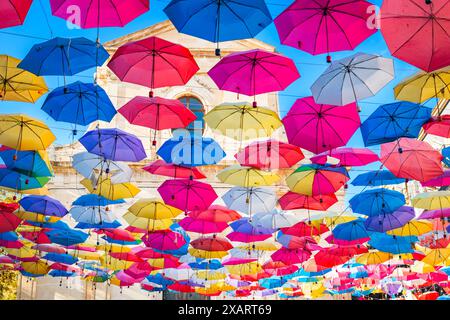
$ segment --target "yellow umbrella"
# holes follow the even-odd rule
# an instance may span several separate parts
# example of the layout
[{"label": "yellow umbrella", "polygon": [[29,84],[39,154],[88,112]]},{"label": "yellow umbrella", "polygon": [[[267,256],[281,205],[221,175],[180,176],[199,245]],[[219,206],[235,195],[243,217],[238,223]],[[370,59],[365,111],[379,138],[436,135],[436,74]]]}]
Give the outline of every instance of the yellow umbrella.
[{"label": "yellow umbrella", "polygon": [[110,200],[116,200],[135,197],[141,190],[131,183],[125,183],[113,184],[109,178],[99,178],[99,180],[96,187],[94,187],[92,181],[89,179],[84,179],[80,182],[90,193],[102,196]]},{"label": "yellow umbrella", "polygon": [[428,210],[432,210],[446,208],[450,208],[450,191],[437,191],[433,192],[420,193],[412,199],[412,203],[414,207]]},{"label": "yellow umbrella", "polygon": [[182,211],[169,205],[165,204],[162,200],[158,199],[140,199],[127,210],[136,216],[136,217],[157,220],[176,218],[178,216],[182,213]]},{"label": "yellow umbrella", "polygon": [[221,280],[225,279],[227,275],[224,273],[219,271],[213,270],[199,270],[195,272],[195,277],[200,278],[198,279],[213,280]]},{"label": "yellow umbrella", "polygon": [[190,255],[191,255],[198,258],[207,259],[220,259],[228,255],[228,252],[226,251],[209,251],[191,248],[189,248],[189,251]]},{"label": "yellow umbrella", "polygon": [[366,265],[372,265],[384,263],[392,258],[392,254],[375,250],[374,251],[370,251],[366,253],[362,254],[356,258],[356,262],[359,263]]},{"label": "yellow umbrella", "polygon": [[31,262],[23,262],[21,263],[22,267],[25,271],[34,275],[46,275],[49,271],[50,270],[49,266],[46,261],[41,260],[37,260],[39,261]]},{"label": "yellow umbrella", "polygon": [[98,252],[94,252],[79,250],[70,250],[69,249],[68,254],[79,259],[93,261],[100,261],[102,254]]},{"label": "yellow umbrella", "polygon": [[269,109],[260,107],[253,107],[250,103],[225,103],[214,108],[203,117],[210,128],[217,130],[223,135],[239,141],[271,136],[274,131],[281,127],[282,123],[277,113]]},{"label": "yellow umbrella", "polygon": [[109,256],[105,257],[106,256],[103,256],[99,258],[102,266],[109,269],[113,271],[123,270],[129,268],[134,262],[117,259]]},{"label": "yellow umbrella", "polygon": [[260,262],[252,262],[243,264],[235,265],[227,265],[226,268],[230,274],[239,275],[241,276],[246,275],[254,275],[259,273],[263,270],[259,263]]},{"label": "yellow umbrella", "polygon": [[428,221],[412,220],[405,224],[403,227],[396,229],[391,230],[385,233],[392,235],[401,236],[418,236],[431,232],[433,229],[433,225],[432,223]]},{"label": "yellow umbrella", "polygon": [[126,253],[131,251],[131,248],[129,247],[116,244],[103,244],[96,246],[96,249],[102,251],[116,253]]},{"label": "yellow umbrella", "polygon": [[274,243],[268,242],[257,242],[253,244],[244,245],[236,247],[238,249],[249,251],[253,250],[256,251],[275,251],[279,249],[280,247],[280,245]]},{"label": "yellow umbrella", "polygon": [[425,274],[430,273],[435,271],[435,269],[433,265],[430,265],[421,261],[414,261],[414,264],[410,265],[410,268],[412,272],[415,272]]},{"label": "yellow umbrella", "polygon": [[167,219],[155,220],[141,217],[137,217],[133,214],[130,212],[128,212],[123,215],[123,219],[130,225],[137,228],[150,231],[167,230],[173,223],[172,219]]},{"label": "yellow umbrella", "polygon": [[306,297],[317,298],[321,297],[324,293],[326,289],[323,285],[322,281],[317,283],[309,282],[307,283],[301,283],[300,286],[301,288],[303,293]]},{"label": "yellow umbrella", "polygon": [[394,91],[396,99],[399,100],[421,103],[426,101],[431,98],[437,98],[450,99],[450,68],[443,68],[445,69],[438,70],[431,73],[427,73],[422,71],[407,79],[395,87]]},{"label": "yellow umbrella", "polygon": [[37,251],[27,246],[24,246],[20,248],[4,248],[5,251],[9,254],[16,257],[23,258],[31,258],[36,256],[37,252]]},{"label": "yellow umbrella", "polygon": [[32,73],[17,67],[21,61],[19,59],[5,55],[0,55],[0,100],[7,101],[11,101],[35,103],[41,96],[48,92],[48,89],[46,84],[44,78],[37,76]]},{"label": "yellow umbrella", "polygon": [[217,176],[220,181],[227,184],[249,188],[249,187],[268,186],[272,185],[278,182],[282,178],[275,173],[259,170],[254,168],[238,166],[231,166],[219,172]]},{"label": "yellow umbrella", "polygon": [[48,216],[36,213],[19,210],[15,212],[15,215],[19,217],[20,219],[43,223],[54,223],[62,219],[61,218],[61,217],[52,216]]},{"label": "yellow umbrella", "polygon": [[429,249],[427,247],[424,251],[427,255],[421,260],[422,262],[432,266],[435,266],[439,264],[444,262],[450,258],[450,248]]},{"label": "yellow umbrella", "polygon": [[36,119],[23,115],[0,115],[0,144],[7,146],[14,149],[23,151],[44,150],[48,148],[55,140],[56,138],[46,124]]}]

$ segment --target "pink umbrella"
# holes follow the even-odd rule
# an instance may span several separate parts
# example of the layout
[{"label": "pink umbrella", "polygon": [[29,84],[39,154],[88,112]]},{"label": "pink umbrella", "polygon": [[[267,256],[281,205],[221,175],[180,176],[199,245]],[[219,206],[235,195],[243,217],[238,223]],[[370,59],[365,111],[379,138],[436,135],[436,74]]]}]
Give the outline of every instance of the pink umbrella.
[{"label": "pink umbrella", "polygon": [[137,262],[132,264],[129,268],[124,270],[125,273],[135,278],[142,278],[148,276],[156,268],[152,268],[148,263],[149,262]]},{"label": "pink umbrella", "polygon": [[164,250],[176,250],[180,248],[187,243],[182,234],[171,230],[161,230],[163,231],[158,231],[145,235],[142,239],[145,245],[149,247],[154,249],[163,251]]},{"label": "pink umbrella", "polygon": [[426,142],[410,138],[403,138],[390,143],[381,144],[381,160],[386,168],[399,178],[412,179],[422,182],[424,182],[437,177],[444,173],[441,161],[442,161],[443,157],[438,151],[434,149]]},{"label": "pink umbrella", "polygon": [[11,0],[7,1],[0,1],[0,29],[5,28],[11,27],[19,25],[22,25],[27,15],[33,0]]},{"label": "pink umbrella", "polygon": [[[199,68],[194,58],[188,49],[180,45],[155,37],[150,37],[139,41],[128,43],[119,48],[109,62],[108,66],[117,76],[122,81],[145,86],[152,89],[170,86],[185,85],[195,74]],[[152,90],[149,97],[153,96]]]},{"label": "pink umbrella", "polygon": [[231,232],[226,236],[229,240],[239,242],[247,243],[258,242],[263,241],[272,237],[272,234],[250,234],[239,232]]},{"label": "pink umbrella", "polygon": [[[122,27],[149,10],[149,0],[129,0],[125,1],[121,0],[50,0],[53,15],[67,20],[84,29],[88,28],[109,27]],[[79,14],[79,18],[74,17],[75,14]]]},{"label": "pink umbrella", "polygon": [[327,163],[327,157],[335,158],[339,160],[339,166],[364,166],[373,162],[379,161],[379,156],[372,151],[368,149],[362,148],[350,148],[342,147],[327,151],[315,156],[310,159],[313,163],[323,165]]},{"label": "pink umbrella", "polygon": [[234,257],[231,256],[222,260],[222,265],[226,266],[229,265],[236,265],[247,264],[249,263],[258,261],[258,259],[251,258],[247,259]]},{"label": "pink umbrella", "polygon": [[157,160],[142,169],[152,174],[170,177],[176,179],[203,179],[207,177],[197,168],[195,167],[187,167],[171,164],[169,164],[162,160]]},{"label": "pink umbrella", "polygon": [[282,209],[285,210],[306,209],[313,210],[321,210],[325,211],[338,201],[337,197],[333,194],[327,195],[323,195],[309,196],[296,193],[290,191],[285,194],[279,199],[279,203]]},{"label": "pink umbrella", "polygon": [[122,282],[121,286],[124,286],[124,284],[129,285],[133,285],[133,284],[141,282],[145,277],[139,278],[135,278],[132,276],[124,272],[124,270],[121,270],[115,274],[115,277]]},{"label": "pink umbrella", "polygon": [[424,131],[428,134],[439,136],[445,138],[450,138],[450,115],[444,115],[437,117],[433,117],[430,121],[424,124],[423,127]]},{"label": "pink umbrella", "polygon": [[235,157],[242,166],[254,167],[260,169],[285,169],[290,168],[305,158],[301,150],[296,146],[274,140],[269,140],[267,141],[257,141],[252,143],[240,152],[235,155]]},{"label": "pink umbrella", "polygon": [[336,106],[316,104],[312,96],[307,98],[298,99],[286,116],[282,121],[285,127],[289,142],[302,148],[317,154],[326,151],[342,146],[346,145],[357,129],[360,127],[361,123],[356,103],[352,103],[345,106]]},{"label": "pink umbrella", "polygon": [[66,250],[62,247],[52,244],[37,244],[32,247],[32,249],[45,252],[62,254],[66,253]]},{"label": "pink umbrella", "polygon": [[228,227],[228,224],[224,222],[216,222],[208,221],[204,220],[194,219],[190,217],[186,217],[179,222],[180,225],[185,231],[198,233],[203,234],[207,234],[220,233]]},{"label": "pink umbrella", "polygon": [[[208,72],[209,75],[221,90],[225,90],[249,96],[255,96],[261,94],[278,91],[282,91],[301,76],[300,75],[294,63],[291,59],[279,54],[265,51],[258,49],[237,53],[233,53],[225,57]],[[256,107],[256,99],[254,104]]]},{"label": "pink umbrella", "polygon": [[435,178],[429,180],[425,182],[421,182],[421,185],[425,187],[437,187],[450,186],[450,170],[446,170],[443,174]]},{"label": "pink umbrella", "polygon": [[311,256],[311,252],[307,250],[303,249],[294,249],[282,248],[272,253],[271,257],[273,261],[279,261],[285,264],[297,264],[302,263],[308,260]]},{"label": "pink umbrella", "polygon": [[187,179],[182,179],[178,180],[167,180],[157,189],[166,204],[170,205],[184,211],[203,210],[207,209],[214,201],[218,197],[211,185]]},{"label": "pink umbrella", "polygon": [[422,213],[418,218],[419,219],[430,219],[428,220],[435,219],[442,219],[450,217],[450,208],[443,208],[441,209],[431,210],[427,210],[423,212]]},{"label": "pink umbrella", "polygon": [[[314,55],[323,53],[327,53],[346,50],[352,50],[368,37],[377,32],[376,28],[369,25],[370,19],[372,14],[370,10],[372,4],[366,1],[360,0],[343,1],[341,0],[297,0],[274,20],[276,26],[282,43],[307,52]],[[329,55],[326,61],[331,62]]]}]

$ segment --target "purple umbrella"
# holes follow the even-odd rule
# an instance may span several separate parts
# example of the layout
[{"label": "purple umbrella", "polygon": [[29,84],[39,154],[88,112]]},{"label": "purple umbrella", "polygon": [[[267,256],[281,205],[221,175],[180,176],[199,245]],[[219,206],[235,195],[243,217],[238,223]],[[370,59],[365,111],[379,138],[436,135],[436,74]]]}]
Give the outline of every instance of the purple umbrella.
[{"label": "purple umbrella", "polygon": [[86,149],[90,153],[98,155],[110,160],[117,161],[139,162],[147,157],[141,141],[135,136],[118,129],[97,129],[92,131],[87,132],[79,141]]},{"label": "purple umbrella", "polygon": [[419,219],[425,219],[429,220],[436,219],[442,219],[448,217],[450,217],[450,208],[443,208],[441,209],[431,210],[427,210],[422,213],[418,218]]},{"label": "purple umbrella", "polygon": [[384,232],[402,227],[411,220],[415,217],[414,207],[403,206],[398,209],[392,213],[385,213],[378,215],[369,217],[365,222],[365,227],[369,230],[384,233]]},{"label": "purple umbrella", "polygon": [[30,196],[25,197],[18,202],[24,210],[30,212],[36,213],[48,216],[63,217],[69,212],[59,201],[54,199],[47,196],[30,195]]}]

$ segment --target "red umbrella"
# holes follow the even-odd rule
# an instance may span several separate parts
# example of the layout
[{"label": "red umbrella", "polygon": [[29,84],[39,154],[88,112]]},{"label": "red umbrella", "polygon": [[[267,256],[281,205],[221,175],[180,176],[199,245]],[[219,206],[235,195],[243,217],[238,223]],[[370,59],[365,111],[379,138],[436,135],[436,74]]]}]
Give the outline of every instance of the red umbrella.
[{"label": "red umbrella", "polygon": [[368,149],[362,148],[352,148],[342,147],[327,151],[315,156],[310,159],[313,163],[323,165],[327,163],[327,157],[335,158],[339,160],[339,166],[364,166],[373,162],[379,161],[378,155],[372,151]]},{"label": "red umbrella", "polygon": [[287,210],[304,209],[325,211],[338,201],[337,197],[333,194],[328,195],[324,195],[308,196],[292,192],[287,192],[279,200],[280,205],[283,210]]},{"label": "red umbrella", "polygon": [[169,177],[176,179],[205,179],[206,177],[198,168],[194,167],[187,167],[171,164],[169,164],[162,160],[157,160],[142,169],[152,174]]},{"label": "red umbrella", "polygon": [[[323,53],[327,53],[346,50],[352,50],[368,37],[376,32],[376,28],[369,25],[371,14],[370,8],[372,4],[366,1],[360,0],[343,1],[341,0],[297,0],[274,20],[276,26],[282,43],[307,52],[314,55]],[[326,61],[331,62],[329,55]]]},{"label": "red umbrella", "polygon": [[297,264],[302,263],[308,260],[311,256],[311,252],[307,250],[303,249],[294,249],[282,248],[272,253],[271,257],[273,261],[279,261],[286,264]]},{"label": "red umbrella", "polygon": [[39,231],[21,231],[19,232],[24,238],[29,240],[37,244],[51,244],[52,242],[46,234],[45,232],[48,232],[49,229],[43,229]]},{"label": "red umbrella", "polygon": [[450,115],[442,115],[437,117],[433,117],[430,121],[424,124],[423,127],[424,131],[428,134],[434,135],[446,138],[450,138]]},{"label": "red umbrella", "polygon": [[209,237],[205,238],[200,238],[193,241],[190,244],[193,248],[206,251],[227,251],[233,248],[232,244],[226,239],[225,238],[217,237]]},{"label": "red umbrella", "polygon": [[323,266],[321,267],[329,268],[346,263],[348,261],[351,259],[351,255],[342,255],[332,254],[326,249],[322,249],[324,250],[318,252],[314,257],[314,259],[318,265]]},{"label": "red umbrella", "polygon": [[300,75],[294,63],[291,59],[279,54],[265,51],[258,49],[248,51],[230,54],[222,59],[208,73],[220,89],[255,97],[256,95],[283,90],[300,77]]},{"label": "red umbrella", "polygon": [[297,266],[290,264],[286,264],[280,261],[269,261],[262,265],[263,270],[268,273],[272,275],[278,276],[282,276],[290,274],[295,272],[299,269]]},{"label": "red umbrella", "polygon": [[391,52],[392,55],[417,67],[427,72],[431,72],[450,65],[450,36],[448,32],[450,29],[450,2],[446,0],[385,0],[382,5],[380,14],[381,18],[381,31]]},{"label": "red umbrella", "polygon": [[[125,44],[118,49],[108,64],[108,67],[123,81],[148,87],[152,89],[169,86],[184,85],[192,78],[199,69],[198,65],[189,50],[184,47],[156,37],[149,37],[149,38],[138,41]],[[151,98],[154,93],[150,92]]]},{"label": "red umbrella", "polygon": [[185,231],[198,233],[203,234],[208,234],[219,233],[225,230],[228,226],[228,224],[224,222],[213,222],[211,221],[194,219],[190,217],[186,217],[179,222],[180,225]]},{"label": "red umbrella", "polygon": [[153,141],[153,145],[156,145],[156,131],[168,129],[185,128],[198,117],[182,103],[178,100],[159,98],[161,97],[141,97],[139,96],[134,98],[118,110],[129,122],[131,124],[137,125],[153,129],[155,130],[155,136]]},{"label": "red umbrella", "polygon": [[444,173],[441,161],[442,161],[443,157],[439,152],[431,147],[428,143],[414,139],[408,138],[402,138],[398,140],[390,143],[381,144],[381,160],[386,168],[399,178],[412,179],[424,182],[437,177]]},{"label": "red umbrella", "polygon": [[218,196],[212,187],[208,184],[186,179],[181,179],[179,180],[167,180],[157,189],[166,204],[170,205],[184,211],[201,210],[207,209],[214,201]]},{"label": "red umbrella", "polygon": [[10,0],[6,1],[0,1],[0,29],[5,28],[11,27],[19,25],[22,25],[27,15],[33,0]]},{"label": "red umbrella", "polygon": [[0,233],[3,233],[16,230],[16,229],[20,224],[22,221],[21,219],[17,217],[14,213],[8,212],[0,211]]},{"label": "red umbrella", "polygon": [[113,229],[107,228],[109,229],[103,229],[95,231],[96,233],[100,234],[104,234],[108,237],[114,240],[134,242],[136,240],[132,233],[128,231],[121,229]]},{"label": "red umbrella", "polygon": [[249,243],[263,241],[272,237],[272,234],[250,234],[239,232],[237,232],[233,231],[226,236],[229,240],[238,242]]},{"label": "red umbrella", "polygon": [[266,141],[255,141],[234,156],[242,166],[254,167],[260,169],[285,169],[290,168],[305,158],[299,147],[278,141],[274,140],[270,140]]},{"label": "red umbrella", "polygon": [[300,237],[317,236],[330,230],[328,228],[325,224],[320,224],[318,227],[310,225],[304,222],[300,222],[289,228],[283,228],[279,229],[283,232],[283,234],[295,236]]},{"label": "red umbrella", "polygon": [[203,220],[212,222],[225,223],[229,223],[236,220],[240,219],[241,215],[236,211],[229,209],[226,207],[218,205],[213,205],[208,208],[209,209],[203,210],[191,211],[187,213],[191,218],[199,220]]},{"label": "red umbrella", "polygon": [[307,97],[297,100],[282,121],[285,127],[289,142],[302,148],[317,154],[329,150],[346,145],[361,124],[357,106],[354,102],[345,106],[336,106],[316,104],[313,97]]}]

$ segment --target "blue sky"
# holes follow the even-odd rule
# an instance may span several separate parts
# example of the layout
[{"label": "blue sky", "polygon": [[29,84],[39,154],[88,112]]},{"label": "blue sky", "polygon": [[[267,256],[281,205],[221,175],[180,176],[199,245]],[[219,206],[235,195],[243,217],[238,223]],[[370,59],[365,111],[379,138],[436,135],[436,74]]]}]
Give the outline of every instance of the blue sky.
[{"label": "blue sky", "polygon": [[[69,29],[65,21],[51,15],[49,0],[35,0],[23,26],[0,30],[0,40],[2,44],[2,53],[22,59],[34,44],[39,43],[56,36],[67,37],[83,36],[93,40],[96,40],[96,30]],[[309,87],[327,67],[324,55],[312,56],[296,49],[281,45],[274,23],[267,28],[257,38],[276,47],[277,51],[292,58],[296,63],[302,77],[280,94],[280,102],[281,116],[285,115],[297,98],[311,95]],[[42,97],[36,104],[2,102],[1,113],[23,113],[40,119],[46,122],[58,138],[57,144],[70,143],[71,131],[71,126],[66,124],[53,121],[47,114],[40,110],[41,105],[46,97]],[[145,28],[153,24],[168,19],[162,10],[170,0],[151,0],[151,10],[129,24],[124,28],[101,28],[101,41],[104,42]],[[394,58],[395,62],[396,79],[374,97],[360,102],[362,121],[380,105],[394,101],[393,87],[405,78],[417,72],[416,68]],[[344,57],[356,52],[374,53],[389,57],[389,52],[380,31],[367,40],[352,52],[333,53],[334,60]],[[293,2],[290,0],[267,0],[268,6],[274,18]],[[68,82],[83,81],[88,82],[92,81],[93,69],[68,79]],[[49,88],[55,88],[62,85],[62,77],[45,77]],[[358,131],[349,143],[350,146],[363,146],[361,135]],[[373,4],[380,6],[383,0],[372,0]],[[379,164],[365,168],[377,169]],[[352,173],[353,178],[356,173]],[[375,147],[374,151],[378,151]]]}]

